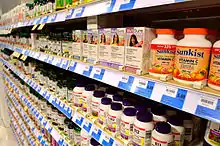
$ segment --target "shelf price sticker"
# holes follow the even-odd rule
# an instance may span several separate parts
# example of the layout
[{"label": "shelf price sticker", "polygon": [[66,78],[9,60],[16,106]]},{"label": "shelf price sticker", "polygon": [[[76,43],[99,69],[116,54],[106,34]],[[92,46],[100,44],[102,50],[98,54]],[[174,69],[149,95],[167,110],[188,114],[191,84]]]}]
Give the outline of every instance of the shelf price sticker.
[{"label": "shelf price sticker", "polygon": [[54,56],[49,56],[47,63],[52,64],[53,60],[54,60]]},{"label": "shelf price sticker", "polygon": [[180,109],[182,109],[183,106],[185,101],[185,98],[187,94],[187,90],[181,89],[179,89],[175,87],[170,86],[166,86],[165,89],[164,95],[163,93],[161,100],[161,103],[166,104],[173,107]]},{"label": "shelf price sticker", "polygon": [[91,71],[92,73],[93,66],[86,65],[84,69],[82,74],[85,76],[90,77]]},{"label": "shelf price sticker", "polygon": [[74,9],[69,9],[67,13],[66,20],[71,19],[74,12]]},{"label": "shelf price sticker", "polygon": [[68,70],[74,72],[77,64],[77,62],[73,61],[71,61],[69,65],[69,66]]},{"label": "shelf price sticker", "polygon": [[88,132],[89,134],[92,126],[92,124],[89,120],[85,119],[84,120],[82,125],[84,126],[82,126],[84,130]]},{"label": "shelf price sticker", "polygon": [[64,58],[61,64],[61,68],[65,69],[66,71],[68,68],[69,60],[65,59]]},{"label": "shelf price sticker", "polygon": [[220,122],[220,99],[218,99],[215,97],[204,95],[202,94],[200,97],[195,113],[196,115],[209,119],[213,121],[213,120],[217,122]]},{"label": "shelf price sticker", "polygon": [[108,146],[112,146],[114,142],[114,141],[113,137],[112,139],[110,135],[104,134],[102,136],[102,145]]},{"label": "shelf price sticker", "polygon": [[52,130],[51,133],[52,137],[57,141],[59,141],[60,137],[60,135],[56,130]]},{"label": "shelf price sticker", "polygon": [[95,79],[102,80],[105,72],[105,69],[97,68],[95,68],[93,69],[94,73],[93,78]]},{"label": "shelf price sticker", "polygon": [[124,89],[125,90],[130,91],[131,88],[134,81],[134,77],[133,76],[123,75],[119,81],[118,86],[118,88]]},{"label": "shelf price sticker", "polygon": [[92,131],[91,136],[97,140],[98,142],[100,139],[102,134],[102,130],[97,127],[98,126],[93,125],[91,131]]},{"label": "shelf price sticker", "polygon": [[73,117],[73,122],[74,122],[80,126],[81,126],[84,120],[84,116],[83,118],[77,111]]},{"label": "shelf price sticker", "polygon": [[135,78],[136,81],[135,81],[134,85],[136,86],[134,90],[134,93],[147,98],[150,98],[152,94],[154,88],[155,82],[144,80],[146,79],[141,79]]}]

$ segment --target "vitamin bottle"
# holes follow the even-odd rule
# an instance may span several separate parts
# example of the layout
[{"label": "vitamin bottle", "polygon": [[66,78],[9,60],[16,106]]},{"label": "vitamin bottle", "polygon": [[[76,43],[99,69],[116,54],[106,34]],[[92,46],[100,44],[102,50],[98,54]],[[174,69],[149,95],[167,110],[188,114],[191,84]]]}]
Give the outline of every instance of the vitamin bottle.
[{"label": "vitamin bottle", "polygon": [[192,85],[195,81],[203,84],[203,82],[207,79],[209,63],[210,54],[210,50],[212,45],[210,41],[206,40],[207,30],[203,28],[185,28],[184,31],[184,38],[177,42],[176,52],[175,57],[175,63],[174,67],[173,76],[174,80],[185,84]]},{"label": "vitamin bottle", "polygon": [[113,96],[113,102],[120,103],[122,103],[123,99],[123,96],[116,94],[114,95]]},{"label": "vitamin bottle", "polygon": [[127,99],[123,99],[122,103],[123,107],[123,109],[126,108],[130,107],[134,107],[132,103]]},{"label": "vitamin bottle", "polygon": [[81,131],[81,146],[88,146],[90,142],[91,137],[90,136],[86,131],[82,130]]},{"label": "vitamin bottle", "polygon": [[218,41],[213,45],[212,52],[210,67],[208,81],[208,86],[214,89],[219,90],[220,90],[220,41]]},{"label": "vitamin bottle", "polygon": [[104,125],[108,124],[107,123],[107,115],[110,108],[111,102],[112,104],[112,99],[110,98],[105,98],[107,97],[101,99],[101,104],[100,105],[98,117],[99,117],[98,120],[99,124]]},{"label": "vitamin bottle", "polygon": [[166,113],[165,109],[164,109],[161,107],[155,107],[157,108],[152,108],[151,111],[153,115],[153,119],[154,123],[160,122],[164,122],[162,121],[166,122],[167,121],[166,117]]},{"label": "vitamin bottle", "polygon": [[151,113],[147,111],[142,111],[144,110],[137,112],[136,118],[134,122],[133,131],[134,135],[133,133],[132,141],[133,145],[143,146],[144,145],[149,146],[151,143],[151,135],[152,131],[154,128],[153,117],[152,113]]},{"label": "vitamin bottle", "polygon": [[106,97],[113,99],[113,95],[117,93],[117,89],[112,87],[110,87],[106,89]]},{"label": "vitamin bottle", "polygon": [[185,130],[185,134],[184,138],[185,142],[183,143],[187,144],[185,143],[190,143],[192,141],[193,133],[193,125],[192,116],[188,114],[184,114],[183,116],[184,118],[183,123]]},{"label": "vitamin bottle", "polygon": [[77,84],[76,82],[76,87],[74,87],[72,97],[72,101],[74,105],[74,106],[79,107],[83,106],[82,105],[82,94],[84,90],[85,84],[82,82],[78,82]]},{"label": "vitamin bottle", "polygon": [[92,115],[94,116],[98,116],[99,108],[100,108],[101,100],[104,96],[105,98],[105,92],[103,91],[94,91],[92,98],[91,109]]},{"label": "vitamin bottle", "polygon": [[156,29],[157,37],[158,38],[153,39],[151,43],[151,50],[150,59],[151,59],[150,63],[149,74],[154,76],[157,77],[162,77],[169,74],[172,74],[174,67],[174,56],[175,58],[176,45],[177,41],[174,37],[175,32],[171,29]]},{"label": "vitamin bottle", "polygon": [[90,104],[92,99],[93,93],[95,89],[95,86],[93,85],[87,85],[84,90],[82,94],[82,109],[85,113],[86,112],[90,113],[91,111],[89,104]]},{"label": "vitamin bottle", "polygon": [[184,141],[185,129],[183,126],[183,120],[181,120],[181,117],[177,116],[171,116],[168,120],[168,122],[171,126],[172,135],[174,136],[174,146],[183,146]]},{"label": "vitamin bottle", "polygon": [[101,144],[94,139],[92,138],[90,141],[90,145],[88,146],[101,146]]},{"label": "vitamin bottle", "polygon": [[121,117],[120,124],[120,134],[122,138],[126,140],[129,140],[133,137],[131,137],[133,134],[133,126],[136,116],[136,112],[138,111],[134,108],[128,108],[130,107],[126,108],[125,108]]},{"label": "vitamin bottle", "polygon": [[107,128],[110,132],[115,133],[118,131],[119,131],[119,126],[122,113],[122,104],[120,103],[113,103],[115,102],[111,103],[111,107],[108,112],[107,124]]},{"label": "vitamin bottle", "polygon": [[173,144],[173,135],[171,133],[171,127],[168,123],[164,122],[160,122],[156,123],[156,125],[154,131],[153,129],[151,141],[152,142],[152,146],[172,146]]},{"label": "vitamin bottle", "polygon": [[213,122],[209,121],[207,125],[207,126],[204,138],[207,144],[208,143],[210,145],[215,146],[219,146],[220,144],[220,124]]}]

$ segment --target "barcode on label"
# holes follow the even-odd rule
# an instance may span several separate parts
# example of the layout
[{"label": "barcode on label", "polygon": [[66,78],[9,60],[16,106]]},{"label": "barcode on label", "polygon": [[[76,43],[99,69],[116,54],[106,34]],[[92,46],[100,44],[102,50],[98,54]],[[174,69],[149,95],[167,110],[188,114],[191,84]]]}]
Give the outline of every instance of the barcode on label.
[{"label": "barcode on label", "polygon": [[215,110],[217,105],[218,99],[209,97],[204,97],[203,95],[200,99],[198,104],[204,107],[205,107]]}]

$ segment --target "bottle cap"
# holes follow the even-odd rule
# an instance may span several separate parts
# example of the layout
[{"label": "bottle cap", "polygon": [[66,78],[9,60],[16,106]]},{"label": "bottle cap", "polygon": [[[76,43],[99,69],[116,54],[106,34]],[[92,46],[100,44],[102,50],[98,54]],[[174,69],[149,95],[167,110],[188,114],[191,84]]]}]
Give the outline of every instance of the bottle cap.
[{"label": "bottle cap", "polygon": [[160,106],[158,106],[156,107],[151,109],[151,112],[155,115],[162,116],[166,114],[166,110]]},{"label": "bottle cap", "polygon": [[173,116],[169,117],[168,121],[171,125],[178,126],[183,126],[183,121],[181,117],[174,115],[176,116]]},{"label": "bottle cap", "polygon": [[208,30],[204,28],[185,28],[184,30],[184,34],[193,34],[191,35],[195,34],[196,36],[196,34],[201,35],[199,34],[203,35],[207,35],[208,34]]},{"label": "bottle cap", "polygon": [[93,96],[99,98],[101,98],[105,96],[105,92],[103,91],[96,91],[98,90],[94,91]]},{"label": "bottle cap", "polygon": [[85,88],[85,91],[94,91],[95,90],[95,86],[91,84],[89,86],[88,84]]},{"label": "bottle cap", "polygon": [[98,142],[94,139],[93,138],[90,140],[90,144],[93,146],[100,146],[99,142]]},{"label": "bottle cap", "polygon": [[111,109],[117,111],[123,110],[122,109],[122,104],[121,103],[117,103],[113,102],[112,104],[111,102]]},{"label": "bottle cap", "polygon": [[122,103],[124,107],[125,106],[133,106],[131,102],[127,99],[123,99]]},{"label": "bottle cap", "polygon": [[111,98],[107,98],[105,97],[101,99],[101,104],[108,105],[110,105],[112,101]]},{"label": "bottle cap", "polygon": [[157,132],[164,134],[169,134],[171,131],[171,127],[168,123],[164,122],[160,122],[156,123],[156,124],[155,128]]},{"label": "bottle cap", "polygon": [[123,96],[116,94],[114,95],[113,96],[113,101],[120,102],[124,101],[123,100]]},{"label": "bottle cap", "polygon": [[138,112],[137,113],[136,118],[138,121],[145,122],[152,122],[153,118],[153,117],[152,113],[151,113],[147,111],[140,111]]},{"label": "bottle cap", "polygon": [[83,82],[79,81],[76,83],[76,87],[85,87],[85,84]]},{"label": "bottle cap", "polygon": [[109,94],[113,95],[117,93],[117,92],[116,88],[110,87],[106,89],[106,94]]},{"label": "bottle cap", "polygon": [[175,34],[175,30],[171,29],[156,29],[156,34],[167,34],[174,35]]},{"label": "bottle cap", "polygon": [[125,114],[123,115],[130,116],[135,116],[137,112],[138,111],[134,108],[128,107],[129,108],[125,108],[123,112]]}]

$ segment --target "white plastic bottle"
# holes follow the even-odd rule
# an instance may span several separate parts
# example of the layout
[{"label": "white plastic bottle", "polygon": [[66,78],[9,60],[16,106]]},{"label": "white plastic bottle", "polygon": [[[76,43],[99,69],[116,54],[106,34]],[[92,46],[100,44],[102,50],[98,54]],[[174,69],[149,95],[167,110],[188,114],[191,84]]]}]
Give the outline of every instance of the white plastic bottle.
[{"label": "white plastic bottle", "polygon": [[72,103],[73,101],[74,106],[79,107],[83,106],[82,105],[82,94],[84,90],[85,84],[83,82],[79,82],[77,83],[76,84],[76,85],[73,90],[72,99]]},{"label": "white plastic bottle", "polygon": [[182,115],[184,116],[184,120],[183,123],[185,130],[185,137],[184,135],[185,144],[188,143],[190,143],[192,141],[193,133],[193,126],[192,115],[186,114]]},{"label": "white plastic bottle", "polygon": [[155,146],[173,146],[173,135],[171,133],[171,128],[170,124],[169,124],[165,122],[160,122],[156,123],[156,124],[155,128],[152,133],[151,143],[153,143],[150,145]]},{"label": "white plastic bottle", "polygon": [[145,146],[149,146],[151,143],[151,134],[153,129],[154,129],[153,116],[151,112],[140,110],[142,111],[137,112],[136,118],[134,122],[133,131],[132,144],[134,145]]},{"label": "white plastic bottle", "polygon": [[122,104],[123,98],[124,97],[118,94],[114,94],[116,95],[113,95],[113,102],[120,103]]},{"label": "white plastic bottle", "polygon": [[210,145],[215,146],[219,146],[220,144],[219,138],[220,136],[220,124],[213,122],[209,121],[207,125],[207,126],[204,138],[207,144],[208,143]]},{"label": "white plastic bottle", "polygon": [[108,112],[107,124],[107,128],[111,133],[115,133],[119,131],[121,115],[122,115],[122,104],[118,103],[113,103],[115,102],[111,103],[111,107]]},{"label": "white plastic bottle", "polygon": [[166,110],[161,107],[155,107],[157,108],[152,108],[151,111],[153,115],[153,121],[154,123],[161,122],[166,122],[167,121],[166,116]]},{"label": "white plastic bottle", "polygon": [[208,33],[206,29],[202,28],[185,28],[184,31],[184,38],[177,42],[176,52],[175,57],[175,63],[174,67],[173,76],[174,80],[181,83],[189,85],[195,85],[195,86],[200,88],[206,84],[207,77],[208,73],[209,64],[210,52],[212,45],[210,41],[209,41],[205,38],[207,34]]},{"label": "white plastic bottle", "polygon": [[105,98],[105,92],[103,91],[94,91],[92,98],[91,109],[92,115],[94,116],[98,116],[99,108],[100,108],[101,100],[104,96]]},{"label": "white plastic bottle", "polygon": [[125,108],[121,117],[120,124],[120,134],[122,138],[126,140],[130,140],[132,138],[133,132],[133,126],[136,116],[137,110],[135,108],[131,108],[127,107],[129,108]]},{"label": "white plastic bottle", "polygon": [[171,75],[172,78],[172,74],[174,67],[174,59],[175,55],[176,47],[177,40],[174,37],[175,31],[171,29],[156,29],[157,36],[158,37],[151,41],[151,50],[150,63],[149,74],[156,77],[166,78],[167,75]]},{"label": "white plastic bottle", "polygon": [[113,99],[113,95],[117,93],[117,89],[113,87],[110,87],[106,89],[106,97]]},{"label": "white plastic bottle", "polygon": [[101,102],[98,115],[99,119],[98,117],[98,123],[102,125],[106,125],[107,123],[107,115],[110,108],[111,102],[112,104],[112,99],[110,98],[104,97],[106,98],[102,98],[101,101]]},{"label": "white plastic bottle", "polygon": [[91,138],[89,134],[85,131],[82,129],[80,135],[81,133],[81,146],[88,146],[90,143]]},{"label": "white plastic bottle", "polygon": [[184,141],[185,129],[183,126],[183,119],[182,121],[180,116],[171,116],[168,120],[168,122],[171,126],[172,135],[174,136],[174,145],[177,146],[183,146]]},{"label": "white plastic bottle", "polygon": [[90,105],[89,105],[91,102],[93,95],[94,89],[95,91],[95,86],[93,85],[87,85],[84,89],[84,90],[82,94],[82,109],[84,112],[91,113]]},{"label": "white plastic bottle", "polygon": [[126,108],[130,107],[134,108],[134,106],[129,100],[125,98],[124,100],[123,98],[122,105],[123,105],[123,109]]}]

